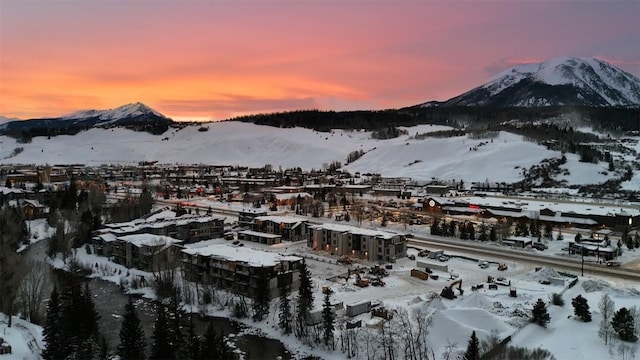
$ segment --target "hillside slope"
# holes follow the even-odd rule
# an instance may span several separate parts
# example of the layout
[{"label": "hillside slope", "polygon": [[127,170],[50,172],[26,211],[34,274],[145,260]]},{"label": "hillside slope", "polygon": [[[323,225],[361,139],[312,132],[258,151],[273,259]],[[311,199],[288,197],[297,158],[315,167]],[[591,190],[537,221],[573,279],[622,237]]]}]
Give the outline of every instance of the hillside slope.
[{"label": "hillside slope", "polygon": [[[559,158],[561,154],[525,140],[520,136],[503,132],[491,140],[475,140],[465,137],[413,139],[413,135],[447,129],[441,126],[423,125],[407,128],[408,134],[394,139],[384,140],[371,139],[371,132],[337,130],[327,133],[301,128],[282,129],[239,122],[210,123],[207,132],[198,131],[200,126],[188,126],[180,130],[172,129],[159,136],[120,128],[87,130],[72,136],[40,137],[33,138],[31,143],[22,144],[10,137],[0,136],[0,163],[72,164],[79,163],[90,165],[111,164],[136,164],[141,161],[158,161],[162,163],[203,164],[222,164],[261,167],[267,164],[285,169],[294,167],[321,169],[335,160],[344,164],[350,152],[361,150],[366,152],[360,159],[343,167],[350,172],[374,172],[386,177],[408,177],[420,181],[427,181],[433,178],[470,182],[514,182],[522,179],[522,170],[527,169],[547,158]],[[566,154],[568,175],[561,176],[570,184],[598,183],[607,179],[605,163],[593,164],[579,162],[578,155]]]}]

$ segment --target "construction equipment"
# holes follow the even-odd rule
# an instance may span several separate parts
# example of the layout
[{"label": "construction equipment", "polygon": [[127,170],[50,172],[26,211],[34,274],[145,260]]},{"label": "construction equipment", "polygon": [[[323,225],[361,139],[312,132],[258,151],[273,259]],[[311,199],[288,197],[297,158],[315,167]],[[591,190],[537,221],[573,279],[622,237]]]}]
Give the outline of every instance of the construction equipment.
[{"label": "construction equipment", "polygon": [[368,272],[376,276],[381,276],[385,277],[389,275],[389,274],[386,270],[386,269],[378,265],[371,267],[371,270]]},{"label": "construction equipment", "polygon": [[452,300],[457,297],[452,289],[457,286],[460,295],[463,295],[462,283],[462,279],[458,279],[450,284],[450,285],[444,288],[443,289],[440,295],[441,297],[446,298]]},{"label": "construction equipment", "polygon": [[361,287],[361,288],[368,287],[369,285],[369,280],[367,279],[363,279],[360,274],[360,272],[356,272],[356,278],[355,285]]},{"label": "construction equipment", "polygon": [[508,266],[506,264],[502,263],[498,265],[497,269],[500,271],[504,271],[508,269]]}]

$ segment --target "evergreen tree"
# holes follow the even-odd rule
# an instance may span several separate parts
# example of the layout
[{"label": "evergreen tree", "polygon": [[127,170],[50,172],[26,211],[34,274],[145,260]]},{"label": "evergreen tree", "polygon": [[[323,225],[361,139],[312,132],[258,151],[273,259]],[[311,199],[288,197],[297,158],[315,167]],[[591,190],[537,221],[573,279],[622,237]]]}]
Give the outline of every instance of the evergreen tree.
[{"label": "evergreen tree", "polygon": [[292,331],[292,318],[290,301],[289,297],[290,293],[290,288],[288,282],[286,278],[286,274],[279,275],[279,291],[280,295],[279,312],[279,321],[278,326],[283,330],[285,334],[290,334]]},{"label": "evergreen tree", "polygon": [[491,226],[489,234],[489,240],[492,241],[497,241],[497,232],[495,226]]},{"label": "evergreen tree", "polygon": [[77,210],[77,200],[78,194],[75,177],[72,176],[69,185],[65,190],[62,195],[60,207],[61,209],[70,210]]},{"label": "evergreen tree", "polygon": [[303,260],[299,269],[300,276],[299,285],[297,307],[297,335],[302,338],[307,336],[307,323],[309,319],[309,314],[313,307],[314,298],[313,291],[313,285],[310,272],[304,259]]},{"label": "evergreen tree", "polygon": [[487,241],[488,239],[487,231],[487,227],[484,222],[482,222],[479,228],[478,233],[478,240],[481,241]]},{"label": "evergreen tree", "polygon": [[53,360],[63,358],[63,351],[62,351],[64,339],[62,336],[59,320],[60,316],[60,301],[56,286],[53,287],[47,306],[46,322],[43,329],[43,333],[45,345],[42,355],[43,359],[48,360]]},{"label": "evergreen tree", "polygon": [[469,222],[467,228],[468,239],[473,240],[475,240],[475,230],[474,226],[472,222]]},{"label": "evergreen tree", "polygon": [[465,240],[466,240],[469,238],[467,230],[467,224],[465,223],[461,223],[459,226],[459,233],[460,239]]},{"label": "evergreen tree", "polygon": [[534,237],[538,238],[538,240],[539,242],[541,238],[541,234],[540,225],[538,221],[534,219],[534,220],[533,224],[530,224],[531,231],[531,235]]},{"label": "evergreen tree", "polygon": [[253,321],[262,321],[267,314],[268,314],[270,301],[269,280],[265,274],[261,274],[257,284],[256,294],[255,298],[253,302]]},{"label": "evergreen tree", "polygon": [[102,355],[101,354],[101,347],[98,343],[95,336],[90,336],[85,339],[81,340],[76,346],[74,350],[66,359],[69,360],[71,359],[76,360],[100,360]]},{"label": "evergreen tree", "polygon": [[182,332],[182,324],[183,320],[186,316],[186,313],[181,304],[177,291],[174,291],[170,298],[168,307],[166,312],[169,332],[169,343],[172,348],[172,353],[176,354],[176,358],[181,358],[178,356],[178,351],[182,348],[184,339]]},{"label": "evergreen tree", "polygon": [[27,231],[22,214],[13,207],[6,205],[0,210],[0,311],[8,315],[8,327],[12,327],[12,318],[14,314],[14,307],[24,272],[21,268],[21,264],[25,259],[16,252],[18,247],[26,238]]},{"label": "evergreen tree", "polygon": [[544,226],[544,236],[546,239],[553,240],[553,235],[552,231],[553,229],[551,224],[550,223],[546,223]]},{"label": "evergreen tree", "polygon": [[92,297],[88,288],[88,282],[83,289],[77,281],[72,281],[61,295],[61,311],[60,322],[65,344],[64,355],[79,356],[96,353],[99,355],[99,347],[97,343],[99,329],[98,324],[99,316],[95,308]]},{"label": "evergreen tree", "polygon": [[125,306],[121,328],[119,335],[120,339],[120,345],[118,346],[117,353],[122,360],[144,359],[146,345],[145,340],[145,335],[143,330],[134,304],[131,297],[130,298]]},{"label": "evergreen tree", "polygon": [[473,331],[470,338],[468,342],[468,345],[465,353],[463,357],[463,360],[480,360],[480,344],[475,331]]},{"label": "evergreen tree", "polygon": [[586,298],[582,297],[581,295],[577,295],[576,297],[572,299],[572,304],[574,308],[574,314],[579,317],[580,317],[583,322],[591,322],[591,313],[589,310],[589,306]]},{"label": "evergreen tree", "polygon": [[79,308],[77,309],[82,320],[79,327],[80,334],[83,336],[89,336],[94,338],[94,340],[98,338],[99,328],[99,323],[100,316],[95,308],[95,304],[94,302],[88,286],[88,282],[84,282],[84,289],[79,298],[80,304]]},{"label": "evergreen tree", "polygon": [[638,340],[638,338],[635,334],[635,321],[633,317],[629,311],[626,307],[623,307],[616,312],[615,313],[611,321],[611,325],[615,332],[617,333],[621,340],[625,341],[634,342]]},{"label": "evergreen tree", "polygon": [[523,227],[522,229],[523,231],[522,236],[526,237],[530,236],[530,227],[527,223],[523,223]]},{"label": "evergreen tree", "polygon": [[200,340],[199,336],[195,333],[195,329],[192,316],[191,314],[189,317],[189,323],[187,335],[183,343],[183,347],[180,351],[181,359],[200,359]]},{"label": "evergreen tree", "polygon": [[546,305],[543,300],[539,298],[533,308],[532,313],[531,322],[535,323],[545,328],[550,321],[550,317],[547,310]]},{"label": "evergreen tree", "polygon": [[457,222],[455,221],[451,221],[449,224],[449,230],[448,232],[449,236],[455,237],[456,231],[456,230],[458,227]]},{"label": "evergreen tree", "polygon": [[322,313],[323,329],[323,336],[324,344],[328,346],[331,343],[333,346],[333,336],[335,315],[331,304],[330,298],[332,291],[328,289],[325,294]]},{"label": "evergreen tree", "polygon": [[148,214],[151,212],[154,201],[152,196],[151,193],[146,185],[143,188],[141,193],[139,197],[139,204],[140,214],[143,215]]},{"label": "evergreen tree", "polygon": [[154,326],[154,330],[152,340],[150,360],[170,359],[174,359],[173,348],[170,343],[170,331],[165,306],[159,303],[156,307],[157,314]]},{"label": "evergreen tree", "polygon": [[200,346],[200,355],[199,359],[206,360],[218,360],[216,359],[224,360],[232,358],[232,352],[222,335],[217,334],[213,327],[213,323],[210,322],[203,337]]},{"label": "evergreen tree", "polygon": [[[435,217],[431,226],[430,227],[430,234],[435,235],[440,235],[440,219],[437,217]],[[386,219],[386,215],[385,213],[383,220],[384,222]]]}]

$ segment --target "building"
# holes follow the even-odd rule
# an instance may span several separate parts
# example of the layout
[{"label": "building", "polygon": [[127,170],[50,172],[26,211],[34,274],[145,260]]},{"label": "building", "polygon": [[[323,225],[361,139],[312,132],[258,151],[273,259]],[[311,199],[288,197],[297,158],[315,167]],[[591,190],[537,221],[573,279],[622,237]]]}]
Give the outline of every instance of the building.
[{"label": "building", "polygon": [[145,219],[137,219],[129,222],[105,224],[103,229],[98,230],[97,234],[107,233],[108,232],[118,236],[138,234],[152,234],[162,236],[166,236],[189,243],[215,238],[222,237],[224,233],[224,217],[189,215],[185,215],[178,217],[167,217],[165,218],[156,216]]},{"label": "building", "polygon": [[597,261],[606,261],[614,259],[618,254],[619,250],[617,246],[606,240],[588,239],[583,239],[579,242],[571,241],[569,244],[569,254],[577,254],[587,256],[595,256]]},{"label": "building", "polygon": [[251,298],[255,297],[262,282],[266,281],[272,299],[278,295],[279,285],[283,282],[291,286],[292,291],[299,287],[299,268],[302,261],[302,257],[284,255],[225,244],[216,244],[201,246],[192,244],[181,250],[181,261],[185,278],[189,281],[205,285],[209,285]]},{"label": "building", "polygon": [[245,208],[240,210],[238,214],[238,224],[241,226],[250,228],[253,224],[256,217],[262,216],[266,216],[267,214],[266,210],[260,208],[256,209],[249,209]]},{"label": "building", "polygon": [[29,220],[42,218],[46,218],[49,214],[50,210],[49,207],[42,204],[38,200],[32,199],[17,199],[17,200],[9,202],[9,205],[16,207],[21,210],[25,218]]},{"label": "building", "polygon": [[251,230],[242,230],[238,232],[238,239],[267,245],[272,245],[281,243],[282,239],[281,235],[267,233],[263,232],[259,232]]},{"label": "building", "polygon": [[322,224],[320,225],[309,225],[308,232],[307,245],[311,248],[317,250],[323,250],[339,256],[347,255],[356,258],[360,258],[372,261],[395,262],[396,259],[406,257],[407,244],[407,240],[405,236],[400,234],[378,230],[365,229],[353,226],[338,224]]},{"label": "building", "polygon": [[488,218],[507,218],[515,221],[522,220],[532,221],[534,220],[558,226],[565,226],[585,228],[605,227],[616,228],[633,228],[640,225],[640,211],[636,207],[597,203],[583,202],[568,202],[539,200],[532,198],[510,198],[485,195],[481,196],[443,197],[432,196],[425,198],[422,203],[425,211],[429,212],[454,215],[470,215]]},{"label": "building", "polygon": [[136,234],[117,237],[111,244],[111,259],[115,262],[124,266],[150,272],[163,270],[177,266],[179,261],[177,253],[179,249],[176,245],[182,243],[182,241],[169,237],[150,234]]},{"label": "building", "polygon": [[298,241],[306,240],[307,236],[307,231],[308,219],[294,216],[259,216],[254,219],[254,223],[252,227],[254,231],[264,232],[270,234],[280,235],[283,240],[295,242]]}]

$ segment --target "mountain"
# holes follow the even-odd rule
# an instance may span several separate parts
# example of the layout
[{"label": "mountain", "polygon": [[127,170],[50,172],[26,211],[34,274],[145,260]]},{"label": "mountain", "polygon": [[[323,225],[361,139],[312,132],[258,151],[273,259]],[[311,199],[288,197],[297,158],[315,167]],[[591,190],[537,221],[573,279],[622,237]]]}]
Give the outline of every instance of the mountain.
[{"label": "mountain", "polygon": [[135,120],[139,121],[148,118],[158,117],[159,118],[168,119],[167,117],[142,103],[138,102],[121,106],[115,109],[103,110],[85,110],[77,111],[61,117],[61,119],[70,120],[80,119],[97,118],[100,120],[96,125],[103,125],[110,124],[127,119]]},{"label": "mountain", "polygon": [[142,103],[138,102],[121,106],[115,109],[101,110],[83,110],[74,112],[70,114],[55,118],[47,118],[18,121],[10,121],[0,126],[0,134],[7,135],[36,136],[49,135],[72,134],[91,128],[99,128],[120,126],[139,131],[145,131],[154,134],[162,134],[174,121]]},{"label": "mountain", "polygon": [[[530,107],[570,105],[604,107],[610,106],[635,107],[640,106],[640,79],[604,61],[592,58],[562,57],[535,63],[518,65],[499,74],[486,83],[440,104],[440,106],[480,106],[503,107]],[[433,101],[420,106],[433,106]]]},{"label": "mountain", "polygon": [[2,124],[13,121],[17,121],[20,119],[16,118],[10,118],[2,116],[0,116],[0,124]]}]

